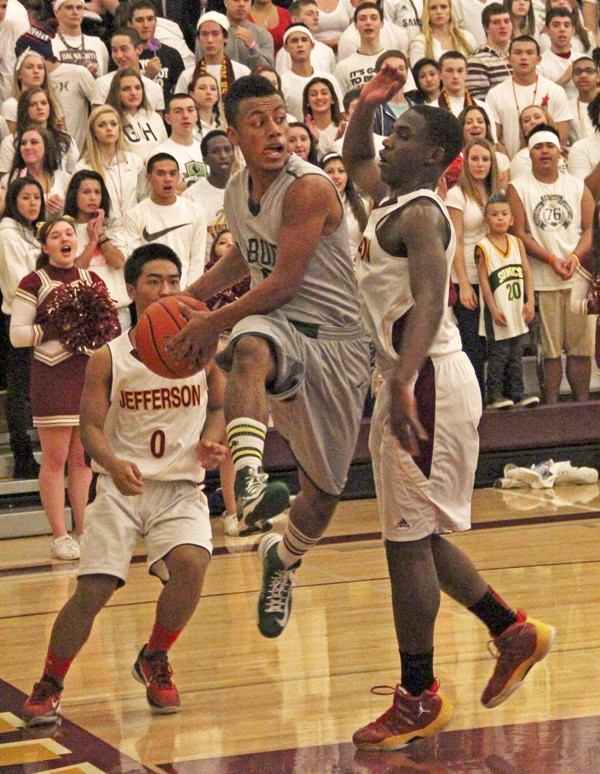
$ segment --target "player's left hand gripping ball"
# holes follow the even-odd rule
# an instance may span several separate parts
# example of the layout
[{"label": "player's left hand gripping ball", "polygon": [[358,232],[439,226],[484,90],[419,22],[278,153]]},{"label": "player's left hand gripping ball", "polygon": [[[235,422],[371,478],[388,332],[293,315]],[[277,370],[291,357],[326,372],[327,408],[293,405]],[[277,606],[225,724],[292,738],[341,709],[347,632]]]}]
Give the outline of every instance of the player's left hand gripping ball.
[{"label": "player's left hand gripping ball", "polygon": [[[141,361],[155,374],[169,379],[185,378],[197,373],[214,356],[216,349],[216,339],[213,346],[207,349],[203,348],[200,358],[192,357],[176,360],[176,353],[168,343],[188,325],[188,317],[195,316],[194,311],[205,313],[209,311],[205,304],[189,296],[167,296],[151,304],[140,318],[136,330],[136,351]],[[182,308],[186,313],[188,307],[190,314],[182,315]]]}]

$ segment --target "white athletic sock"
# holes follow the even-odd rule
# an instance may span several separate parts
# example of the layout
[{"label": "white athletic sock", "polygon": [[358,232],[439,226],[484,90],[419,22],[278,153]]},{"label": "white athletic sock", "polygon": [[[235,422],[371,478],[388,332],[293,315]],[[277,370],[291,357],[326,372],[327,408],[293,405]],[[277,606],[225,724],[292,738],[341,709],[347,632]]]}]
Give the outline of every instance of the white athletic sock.
[{"label": "white athletic sock", "polygon": [[251,418],[243,417],[232,420],[227,426],[227,435],[231,450],[231,455],[236,473],[245,467],[257,468],[262,466],[262,460],[267,426]]},{"label": "white athletic sock", "polygon": [[303,533],[288,519],[283,535],[283,539],[279,542],[277,550],[278,555],[285,567],[290,567],[301,559],[304,554],[318,542],[318,538],[312,538],[307,536]]}]

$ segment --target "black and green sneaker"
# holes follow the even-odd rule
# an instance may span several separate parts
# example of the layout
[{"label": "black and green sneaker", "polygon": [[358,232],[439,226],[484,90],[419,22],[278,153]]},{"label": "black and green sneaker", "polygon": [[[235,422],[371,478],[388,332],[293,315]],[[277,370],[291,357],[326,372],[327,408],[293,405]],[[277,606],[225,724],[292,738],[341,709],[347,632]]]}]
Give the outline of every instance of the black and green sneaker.
[{"label": "black and green sneaker", "polygon": [[290,499],[289,491],[285,483],[278,481],[269,481],[268,475],[263,471],[262,467],[254,468],[247,466],[236,473],[234,491],[236,499],[239,535],[245,535],[271,529],[272,525],[268,520],[281,513],[289,507]]},{"label": "black and green sneaker", "polygon": [[258,551],[259,559],[263,565],[263,578],[261,590],[258,602],[258,627],[262,635],[268,638],[276,638],[283,632],[290,616],[292,604],[292,589],[295,571],[301,564],[301,559],[290,567],[286,568],[278,556],[277,547],[283,536],[277,534],[272,534],[264,537],[259,544]]}]

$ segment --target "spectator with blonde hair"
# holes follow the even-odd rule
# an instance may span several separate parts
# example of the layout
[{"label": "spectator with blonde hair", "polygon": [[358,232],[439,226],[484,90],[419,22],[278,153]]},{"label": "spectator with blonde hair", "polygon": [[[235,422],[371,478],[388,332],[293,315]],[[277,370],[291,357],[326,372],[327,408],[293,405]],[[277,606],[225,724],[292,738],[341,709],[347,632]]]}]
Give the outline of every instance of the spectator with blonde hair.
[{"label": "spectator with blonde hair", "polygon": [[474,257],[475,245],[485,236],[484,211],[488,198],[499,190],[499,174],[493,146],[486,138],[477,138],[467,143],[464,153],[464,159],[457,183],[447,194],[446,205],[456,232],[456,247],[453,264],[452,277],[458,297],[454,309],[463,345],[463,350],[469,358],[475,371],[483,399],[485,395],[484,365],[486,353],[485,338],[479,335],[480,302],[479,297],[479,279]]},{"label": "spectator with blonde hair", "polygon": [[422,32],[411,40],[409,48],[409,56],[412,67],[423,57],[439,60],[440,56],[447,51],[458,51],[466,57],[471,55],[477,47],[476,41],[472,34],[465,30],[461,30],[456,19],[455,11],[451,0],[426,0],[423,11],[422,22]]},{"label": "spectator with blonde hair", "polygon": [[41,87],[47,94],[54,107],[54,112],[58,115],[58,104],[49,83],[42,55],[35,51],[28,49],[21,54],[16,61],[13,75],[11,95],[4,101],[0,110],[0,114],[6,121],[10,131],[14,133],[16,126],[18,102],[22,93],[28,89],[35,87]]},{"label": "spectator with blonde hair", "polygon": [[122,222],[124,215],[140,201],[145,194],[145,169],[142,159],[128,149],[122,130],[119,112],[109,104],[94,109],[89,117],[84,145],[76,170],[89,169],[99,173],[105,182],[110,198],[113,217]]}]

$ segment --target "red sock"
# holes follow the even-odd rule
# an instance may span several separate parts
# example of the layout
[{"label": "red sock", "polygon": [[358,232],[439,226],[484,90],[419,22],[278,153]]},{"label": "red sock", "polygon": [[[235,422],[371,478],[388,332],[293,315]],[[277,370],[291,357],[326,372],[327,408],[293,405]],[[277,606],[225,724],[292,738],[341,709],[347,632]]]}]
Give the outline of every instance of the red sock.
[{"label": "red sock", "polygon": [[158,651],[168,652],[181,633],[181,631],[170,631],[161,626],[157,620],[154,625],[152,633],[146,648],[146,652],[151,653]]},{"label": "red sock", "polygon": [[74,658],[62,658],[53,653],[49,647],[44,667],[44,675],[52,677],[58,682],[62,684]]}]

